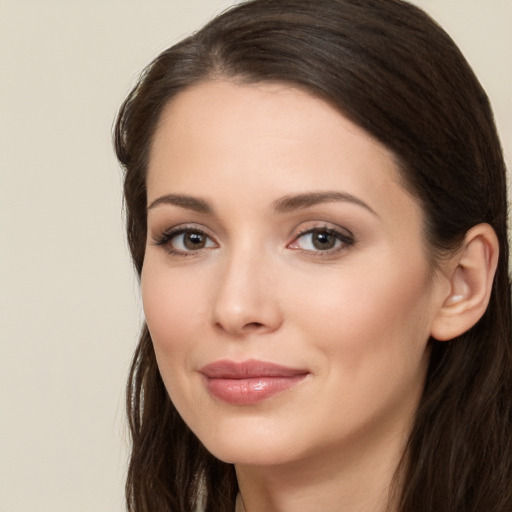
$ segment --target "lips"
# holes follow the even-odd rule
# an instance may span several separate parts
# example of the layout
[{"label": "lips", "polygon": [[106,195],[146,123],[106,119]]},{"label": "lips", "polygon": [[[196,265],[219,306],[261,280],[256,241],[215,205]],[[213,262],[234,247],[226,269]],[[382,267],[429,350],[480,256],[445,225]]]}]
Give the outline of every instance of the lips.
[{"label": "lips", "polygon": [[287,367],[262,361],[250,360],[239,363],[223,360],[206,365],[199,371],[203,375],[206,387],[213,396],[225,402],[236,405],[252,405],[270,398],[275,395],[291,389],[309,374],[308,370]]}]

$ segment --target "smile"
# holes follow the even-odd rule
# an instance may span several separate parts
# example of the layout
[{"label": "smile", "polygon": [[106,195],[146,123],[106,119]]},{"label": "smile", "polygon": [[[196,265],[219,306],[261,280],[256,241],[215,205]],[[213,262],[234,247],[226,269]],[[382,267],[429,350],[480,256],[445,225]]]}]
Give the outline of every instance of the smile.
[{"label": "smile", "polygon": [[221,360],[207,365],[200,370],[207,388],[211,395],[225,402],[235,405],[250,405],[258,403],[280,393],[290,389],[305,378],[310,373],[306,370],[286,367],[266,362],[253,360],[237,363],[231,361]]}]

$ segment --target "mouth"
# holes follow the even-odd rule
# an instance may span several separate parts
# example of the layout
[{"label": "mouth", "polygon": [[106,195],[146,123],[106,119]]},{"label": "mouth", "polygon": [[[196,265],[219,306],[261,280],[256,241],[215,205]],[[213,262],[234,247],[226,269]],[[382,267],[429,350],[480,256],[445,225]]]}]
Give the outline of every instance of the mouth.
[{"label": "mouth", "polygon": [[203,377],[207,390],[216,398],[233,405],[253,405],[293,388],[297,384],[309,375],[309,370],[292,368],[262,361],[250,360],[241,363],[225,360],[221,360],[207,365],[199,370]]}]

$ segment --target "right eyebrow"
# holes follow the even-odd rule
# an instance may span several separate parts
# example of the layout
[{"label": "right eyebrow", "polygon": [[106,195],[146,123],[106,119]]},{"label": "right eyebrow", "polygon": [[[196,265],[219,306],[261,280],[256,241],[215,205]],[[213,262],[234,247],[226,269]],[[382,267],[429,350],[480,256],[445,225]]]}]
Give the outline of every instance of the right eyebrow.
[{"label": "right eyebrow", "polygon": [[214,210],[210,203],[205,200],[191,196],[179,194],[166,194],[155,199],[147,208],[148,211],[160,205],[168,204],[195,211],[196,212],[206,214],[213,214]]}]

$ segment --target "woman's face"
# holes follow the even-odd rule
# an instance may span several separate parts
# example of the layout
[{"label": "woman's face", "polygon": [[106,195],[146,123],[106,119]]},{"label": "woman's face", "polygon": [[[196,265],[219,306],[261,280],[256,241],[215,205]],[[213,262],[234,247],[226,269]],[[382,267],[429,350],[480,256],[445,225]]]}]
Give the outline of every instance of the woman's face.
[{"label": "woman's face", "polygon": [[281,464],[328,453],[340,454],[406,431],[421,395],[428,359],[427,342],[432,321],[448,290],[432,273],[422,231],[422,213],[417,201],[401,186],[396,164],[386,149],[326,103],[306,93],[286,86],[264,84],[242,85],[214,80],[183,91],[166,107],[153,141],[148,172],[148,237],[142,276],[143,305],[162,378],[173,402],[187,424],[209,450],[222,460],[243,464]]}]

